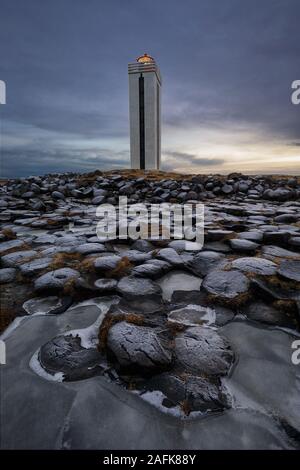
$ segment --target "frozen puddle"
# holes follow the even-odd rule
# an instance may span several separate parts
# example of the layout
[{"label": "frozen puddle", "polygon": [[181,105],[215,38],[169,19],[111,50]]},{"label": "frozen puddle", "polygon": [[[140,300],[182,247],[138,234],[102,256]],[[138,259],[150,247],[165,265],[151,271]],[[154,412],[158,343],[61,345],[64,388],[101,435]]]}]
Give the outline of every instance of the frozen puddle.
[{"label": "frozen puddle", "polygon": [[163,298],[168,301],[170,301],[172,296],[173,292],[178,291],[186,291],[199,290],[201,285],[202,280],[198,277],[180,270],[175,270],[169,273],[168,273],[159,280],[158,283],[162,289],[163,294]]},{"label": "frozen puddle", "polygon": [[168,314],[168,321],[176,323],[187,326],[191,326],[208,325],[214,324],[216,317],[215,310],[209,307],[197,305],[190,304],[185,307],[173,310]]},{"label": "frozen puddle", "polygon": [[227,337],[237,354],[238,360],[230,377],[224,379],[224,383],[233,397],[235,407],[245,409],[263,410],[268,414],[286,422],[300,433],[300,367],[292,364],[291,357],[293,350],[291,346],[296,336],[287,333],[276,329],[253,326],[246,321],[227,324],[219,331]]},{"label": "frozen puddle", "polygon": [[[128,391],[102,376],[75,382],[64,382],[61,373],[51,377],[38,365],[38,348],[56,335],[79,334],[86,347],[93,343],[94,331],[101,320],[103,312],[99,312],[100,303],[95,300],[91,306],[79,307],[83,314],[78,316],[73,308],[61,315],[28,316],[6,339],[7,353],[7,364],[2,371],[2,388],[1,393],[3,402],[2,431],[2,447],[12,449],[59,449],[63,448],[80,449],[146,448],[220,449],[283,449],[298,448],[299,444],[288,436],[282,423],[288,424],[292,429],[300,431],[300,368],[291,363],[291,345],[295,336],[283,331],[265,327],[259,327],[246,321],[234,321],[219,329],[220,334],[228,338],[237,356],[237,360],[230,376],[224,382],[233,399],[233,407],[223,412],[204,415],[192,413],[187,419],[183,419],[182,412],[178,408],[166,409],[163,404],[164,395],[158,392],[147,392],[142,395]],[[108,307],[111,298],[103,304],[104,311]]]},{"label": "frozen puddle", "polygon": [[[87,327],[66,331],[62,335],[67,336],[79,337],[81,346],[86,349],[94,348],[97,346],[99,329],[105,316],[112,304],[118,303],[119,299],[118,297],[107,298],[103,297],[104,298],[96,298],[83,302],[77,304],[73,307],[69,308],[68,312],[73,312],[78,308],[80,312],[84,308],[91,306],[96,306],[99,310],[100,314],[94,323]],[[34,353],[34,354],[30,360],[29,366],[36,374],[47,380],[61,382],[64,378],[64,374],[60,372],[53,374],[48,373],[42,366],[39,360],[39,350]]]}]

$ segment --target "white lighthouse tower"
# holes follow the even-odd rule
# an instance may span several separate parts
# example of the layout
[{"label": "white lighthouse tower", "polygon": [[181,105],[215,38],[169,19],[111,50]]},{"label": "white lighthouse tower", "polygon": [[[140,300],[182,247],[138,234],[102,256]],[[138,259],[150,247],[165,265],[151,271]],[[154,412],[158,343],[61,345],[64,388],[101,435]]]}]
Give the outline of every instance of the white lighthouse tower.
[{"label": "white lighthouse tower", "polygon": [[137,57],[136,62],[128,64],[129,82],[129,103],[130,125],[130,140],[131,168],[136,169],[159,169],[161,157],[161,80],[159,68],[152,57],[147,54]]}]

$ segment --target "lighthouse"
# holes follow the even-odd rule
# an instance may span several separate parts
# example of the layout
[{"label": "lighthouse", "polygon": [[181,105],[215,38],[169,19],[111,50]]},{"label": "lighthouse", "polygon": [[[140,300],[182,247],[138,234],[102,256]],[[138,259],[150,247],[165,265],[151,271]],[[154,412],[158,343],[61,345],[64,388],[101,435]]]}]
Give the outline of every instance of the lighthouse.
[{"label": "lighthouse", "polygon": [[154,59],[146,53],[136,59],[136,61],[128,64],[129,84],[129,106],[130,128],[130,143],[131,169],[159,169],[161,158],[161,78],[159,68]]}]

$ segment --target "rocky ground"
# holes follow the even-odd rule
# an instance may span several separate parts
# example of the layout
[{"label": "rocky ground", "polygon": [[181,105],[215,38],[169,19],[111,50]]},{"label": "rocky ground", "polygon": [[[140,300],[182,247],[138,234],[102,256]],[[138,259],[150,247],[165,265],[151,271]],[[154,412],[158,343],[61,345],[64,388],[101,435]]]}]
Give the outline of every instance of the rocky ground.
[{"label": "rocky ground", "polygon": [[[114,171],[107,173],[49,175],[2,182],[0,187],[1,327],[7,347],[7,365],[1,368],[2,422],[3,448],[299,448],[300,442],[299,366],[292,365],[292,342],[299,337],[300,307],[300,179],[296,177],[248,176],[237,174],[226,176],[180,175],[155,172]],[[128,203],[201,202],[205,203],[205,242],[202,250],[187,250],[183,240],[100,240],[95,233],[95,212],[98,205],[104,203],[117,204],[119,195],[128,196]]]}]

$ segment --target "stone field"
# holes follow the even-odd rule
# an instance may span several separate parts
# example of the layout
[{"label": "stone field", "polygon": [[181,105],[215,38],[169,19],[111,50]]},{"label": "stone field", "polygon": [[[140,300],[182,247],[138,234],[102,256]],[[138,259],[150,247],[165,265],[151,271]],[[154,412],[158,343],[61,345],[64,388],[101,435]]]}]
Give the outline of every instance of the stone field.
[{"label": "stone field", "polygon": [[[299,338],[300,306],[300,179],[296,177],[229,175],[178,175],[159,172],[117,171],[103,173],[99,171],[87,175],[59,174],[2,181],[0,186],[1,328],[7,351],[6,365],[1,367],[2,449],[295,449],[300,448],[300,366],[292,363],[292,343]],[[183,240],[139,240],[99,239],[96,234],[96,208],[103,203],[117,205],[119,196],[127,196],[129,203],[203,203],[205,208],[205,239],[201,251],[190,241],[188,246]]]}]

